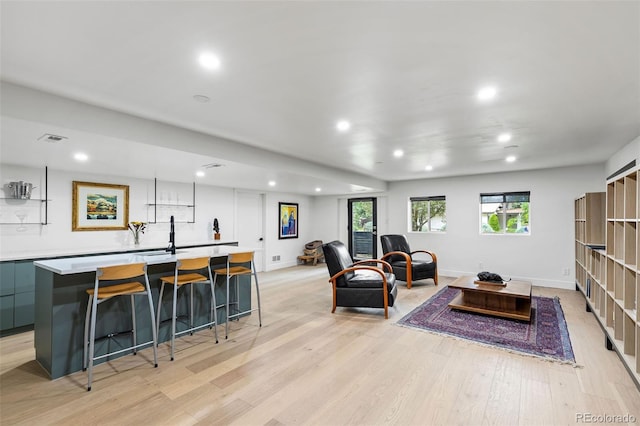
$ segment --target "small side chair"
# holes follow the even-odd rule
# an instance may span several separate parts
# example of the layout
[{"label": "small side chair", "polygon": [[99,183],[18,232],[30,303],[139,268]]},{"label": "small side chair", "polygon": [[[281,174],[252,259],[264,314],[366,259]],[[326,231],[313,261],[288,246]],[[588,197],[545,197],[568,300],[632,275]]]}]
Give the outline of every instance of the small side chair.
[{"label": "small side chair", "polygon": [[[404,235],[391,234],[381,236],[381,242],[384,255],[381,259],[388,261],[391,265],[398,280],[406,282],[408,290],[412,287],[413,281],[428,279],[432,278],[436,286],[438,283],[437,262],[437,258],[436,254],[430,251],[422,250],[411,251],[408,241]],[[414,258],[414,254],[422,253],[430,256],[431,260],[423,260]]]},{"label": "small side chair", "polygon": [[[174,361],[174,355],[175,337],[187,333],[193,334],[194,331],[205,327],[214,328],[215,339],[218,344],[217,325],[217,313],[214,286],[210,265],[210,257],[206,257],[202,257],[177,260],[174,275],[170,276],[161,277],[161,286],[159,296],[157,314],[157,326],[159,332],[161,308],[164,290],[166,285],[172,286],[172,305],[171,328],[171,339],[170,343],[171,351],[171,360]],[[198,325],[194,325],[194,284],[209,284],[211,295],[210,321],[206,323]],[[176,332],[178,314],[177,310],[178,290],[188,284],[190,288],[189,301],[189,328]],[[207,275],[202,275],[204,271]]]},{"label": "small side chair", "polygon": [[[260,296],[258,277],[255,269],[254,256],[254,251],[246,252],[232,253],[228,255],[227,260],[226,267],[220,268],[214,270],[214,283],[218,275],[224,275],[226,278],[226,302],[224,306],[226,315],[225,328],[225,339],[228,339],[228,327],[230,319],[237,319],[242,316],[246,315],[253,311],[258,311],[259,326],[262,327]],[[252,308],[241,310],[240,304],[239,277],[245,275],[254,278],[257,301],[257,308]],[[234,288],[231,287],[231,278],[234,278]],[[235,306],[235,311],[231,313],[231,305]]]},{"label": "small side chair", "polygon": [[[87,390],[90,391],[92,387],[94,361],[124,352],[133,351],[134,356],[140,347],[151,344],[153,348],[154,367],[158,367],[157,356],[157,340],[156,327],[153,303],[147,273],[147,267],[145,263],[136,263],[97,268],[94,287],[86,290],[89,296],[85,320],[83,358],[83,370],[88,369],[88,379]],[[129,296],[131,305],[132,342],[130,346],[118,349],[95,357],[95,349],[97,318],[98,305],[119,296]],[[137,343],[136,307],[135,296],[144,296],[148,304],[150,318],[152,341]],[[110,332],[104,338],[116,337],[120,332]],[[144,280],[144,284],[140,282],[141,276]],[[104,329],[108,325],[103,325]]]}]

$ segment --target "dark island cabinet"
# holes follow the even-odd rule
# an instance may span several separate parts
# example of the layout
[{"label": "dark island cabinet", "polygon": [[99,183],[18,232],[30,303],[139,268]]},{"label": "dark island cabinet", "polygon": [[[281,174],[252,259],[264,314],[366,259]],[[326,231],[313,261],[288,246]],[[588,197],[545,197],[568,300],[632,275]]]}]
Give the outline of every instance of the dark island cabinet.
[{"label": "dark island cabinet", "polygon": [[0,330],[4,333],[10,330],[33,325],[34,321],[35,285],[35,268],[31,260],[23,261],[10,261],[0,262]]}]

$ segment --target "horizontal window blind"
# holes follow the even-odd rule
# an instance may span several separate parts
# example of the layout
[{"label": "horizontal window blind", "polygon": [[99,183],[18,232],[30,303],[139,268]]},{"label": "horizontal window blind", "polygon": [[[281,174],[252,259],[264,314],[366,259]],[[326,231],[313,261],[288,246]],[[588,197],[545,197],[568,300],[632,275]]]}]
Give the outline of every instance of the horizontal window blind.
[{"label": "horizontal window blind", "polygon": [[431,196],[427,197],[410,197],[410,201],[412,202],[417,201],[444,201],[446,200],[446,196]]},{"label": "horizontal window blind", "polygon": [[480,194],[480,199],[482,204],[493,203],[516,202],[530,202],[530,190],[525,192],[516,192],[494,193],[490,193]]}]

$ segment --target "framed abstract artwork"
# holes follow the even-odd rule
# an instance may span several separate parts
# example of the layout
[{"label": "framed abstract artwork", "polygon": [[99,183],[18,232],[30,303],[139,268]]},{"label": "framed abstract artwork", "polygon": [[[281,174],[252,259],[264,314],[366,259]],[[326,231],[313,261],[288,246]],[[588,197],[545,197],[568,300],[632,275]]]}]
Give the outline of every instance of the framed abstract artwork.
[{"label": "framed abstract artwork", "polygon": [[298,204],[296,203],[279,202],[279,239],[298,238],[298,231],[299,227],[298,218]]},{"label": "framed abstract artwork", "polygon": [[119,185],[73,181],[72,208],[72,231],[128,230],[129,201],[129,187],[125,185]]}]

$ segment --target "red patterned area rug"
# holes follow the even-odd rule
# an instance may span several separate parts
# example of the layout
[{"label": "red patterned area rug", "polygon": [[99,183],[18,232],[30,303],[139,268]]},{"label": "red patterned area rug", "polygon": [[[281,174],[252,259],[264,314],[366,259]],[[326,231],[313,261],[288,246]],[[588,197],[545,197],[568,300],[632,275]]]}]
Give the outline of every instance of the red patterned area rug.
[{"label": "red patterned area rug", "polygon": [[517,353],[521,353],[546,359],[575,365],[575,360],[564,315],[558,298],[532,296],[532,314],[530,323],[451,309],[447,304],[459,294],[459,289],[445,287],[428,300],[398,321],[398,325],[429,331],[504,349]]}]

